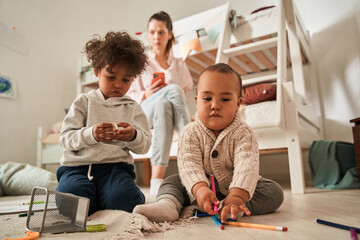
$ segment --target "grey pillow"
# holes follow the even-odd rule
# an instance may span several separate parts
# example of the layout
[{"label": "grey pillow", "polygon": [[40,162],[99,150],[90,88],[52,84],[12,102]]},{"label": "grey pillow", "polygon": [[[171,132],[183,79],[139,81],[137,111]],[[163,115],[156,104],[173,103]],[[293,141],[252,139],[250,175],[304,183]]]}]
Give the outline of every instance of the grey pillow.
[{"label": "grey pillow", "polygon": [[11,162],[8,162],[0,165],[0,189],[2,188],[3,195],[29,195],[35,186],[40,187],[45,187],[54,192],[58,184],[55,174],[47,170],[36,167],[28,164]]}]

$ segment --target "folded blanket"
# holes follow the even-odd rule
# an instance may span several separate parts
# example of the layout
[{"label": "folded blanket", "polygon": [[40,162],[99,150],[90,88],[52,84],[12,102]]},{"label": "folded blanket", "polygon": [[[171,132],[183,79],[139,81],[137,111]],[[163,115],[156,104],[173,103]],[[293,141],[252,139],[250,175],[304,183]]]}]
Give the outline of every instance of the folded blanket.
[{"label": "folded blanket", "polygon": [[55,174],[49,171],[28,164],[22,163],[8,162],[4,164],[0,164],[0,195],[29,195],[35,186],[48,188],[50,190],[55,190],[58,184]]},{"label": "folded blanket", "polygon": [[360,182],[358,178],[353,144],[335,141],[318,140],[312,143],[309,154],[309,164],[312,176],[312,180],[315,187],[329,189],[356,188],[360,188]]}]

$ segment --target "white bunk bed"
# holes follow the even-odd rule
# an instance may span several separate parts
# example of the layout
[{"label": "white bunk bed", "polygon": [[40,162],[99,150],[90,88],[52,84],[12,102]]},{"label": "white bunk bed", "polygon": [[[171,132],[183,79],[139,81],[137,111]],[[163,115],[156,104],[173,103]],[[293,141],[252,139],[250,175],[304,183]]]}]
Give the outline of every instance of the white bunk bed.
[{"label": "white bunk bed", "polygon": [[[174,22],[174,30],[175,36],[178,41],[174,48],[174,56],[182,57],[181,47],[185,46],[181,38],[192,31],[199,32],[207,25],[217,26],[221,30],[215,41],[210,41],[209,35],[199,34],[198,38],[201,50],[192,50],[186,60],[195,83],[201,71],[208,65],[220,62],[226,62],[241,74],[244,86],[267,82],[276,83],[276,100],[246,106],[242,112],[244,120],[253,128],[258,140],[260,152],[272,151],[287,152],[289,161],[291,188],[293,193],[305,193],[302,148],[308,148],[314,140],[322,138],[321,119],[317,97],[316,75],[314,67],[309,38],[296,8],[291,0],[280,0],[276,6],[256,13],[244,18],[234,17],[238,27],[232,30],[229,19],[232,14],[229,3]],[[210,21],[217,21],[216,25]]]}]

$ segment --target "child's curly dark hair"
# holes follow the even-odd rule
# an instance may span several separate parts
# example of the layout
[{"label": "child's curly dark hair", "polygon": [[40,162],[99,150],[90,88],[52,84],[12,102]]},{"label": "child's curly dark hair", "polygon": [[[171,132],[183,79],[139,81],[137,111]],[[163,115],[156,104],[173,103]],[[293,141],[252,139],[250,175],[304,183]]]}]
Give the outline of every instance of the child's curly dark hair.
[{"label": "child's curly dark hair", "polygon": [[88,60],[91,64],[94,69],[99,70],[108,65],[112,68],[118,65],[125,66],[127,70],[129,75],[136,76],[140,74],[144,69],[147,63],[147,58],[145,54],[144,46],[141,41],[137,40],[133,38],[125,31],[119,32],[108,32],[103,40],[99,35],[94,35],[94,38],[86,43],[85,50]]}]

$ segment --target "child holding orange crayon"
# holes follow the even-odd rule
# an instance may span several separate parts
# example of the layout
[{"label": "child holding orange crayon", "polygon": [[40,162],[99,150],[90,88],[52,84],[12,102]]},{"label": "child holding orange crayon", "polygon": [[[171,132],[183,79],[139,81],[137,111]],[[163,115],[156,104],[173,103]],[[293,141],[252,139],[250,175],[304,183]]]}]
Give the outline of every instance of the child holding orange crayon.
[{"label": "child holding orange crayon", "polygon": [[[173,175],[165,179],[159,189],[155,202],[147,205],[138,205],[133,212],[142,214],[152,221],[156,222],[177,220],[182,207],[198,203],[198,207],[209,214],[214,215],[214,206],[219,206],[219,219],[224,223],[229,214],[233,220],[240,214],[263,214],[272,212],[279,208],[283,201],[283,192],[279,184],[271,180],[259,176],[259,157],[258,146],[254,134],[247,124],[242,121],[238,110],[241,102],[241,90],[242,84],[240,75],[227,64],[220,63],[208,67],[200,75],[195,98],[197,109],[196,120],[185,127],[179,139],[178,161],[179,175]],[[209,177],[214,174],[215,194],[209,187]]]}]

